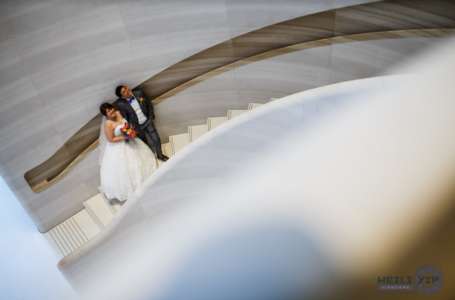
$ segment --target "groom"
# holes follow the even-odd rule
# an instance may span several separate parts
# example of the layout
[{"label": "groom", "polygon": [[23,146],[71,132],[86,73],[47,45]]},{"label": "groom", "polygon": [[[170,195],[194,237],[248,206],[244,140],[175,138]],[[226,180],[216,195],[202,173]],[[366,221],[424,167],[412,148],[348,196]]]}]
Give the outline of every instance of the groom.
[{"label": "groom", "polygon": [[162,153],[160,137],[155,127],[153,122],[155,118],[153,105],[151,101],[146,98],[142,90],[138,89],[132,90],[126,85],[118,85],[114,93],[119,97],[114,103],[121,113],[131,126],[135,129],[139,136],[152,150],[156,154],[158,159],[165,161],[169,158]]}]

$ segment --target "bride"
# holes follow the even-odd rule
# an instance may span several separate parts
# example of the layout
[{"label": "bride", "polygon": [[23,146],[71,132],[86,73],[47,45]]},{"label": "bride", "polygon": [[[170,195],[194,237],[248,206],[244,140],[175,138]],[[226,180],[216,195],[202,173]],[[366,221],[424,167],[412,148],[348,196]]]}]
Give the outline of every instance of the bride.
[{"label": "bride", "polygon": [[130,196],[157,167],[157,162],[153,153],[148,146],[138,138],[127,137],[121,130],[127,123],[118,110],[112,105],[108,103],[103,103],[100,107],[100,112],[104,116],[100,131],[99,146],[100,144],[100,175],[101,183],[100,190],[109,200],[116,199],[122,202],[126,201]]}]

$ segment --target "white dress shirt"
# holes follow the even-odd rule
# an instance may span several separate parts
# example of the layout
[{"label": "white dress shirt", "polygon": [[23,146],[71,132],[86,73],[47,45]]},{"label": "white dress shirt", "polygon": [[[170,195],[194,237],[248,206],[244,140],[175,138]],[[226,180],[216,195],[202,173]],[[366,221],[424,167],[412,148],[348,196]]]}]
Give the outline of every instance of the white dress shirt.
[{"label": "white dress shirt", "polygon": [[137,116],[139,124],[141,125],[145,123],[147,119],[147,118],[143,113],[138,101],[134,95],[133,97],[128,100],[128,101],[134,110]]}]

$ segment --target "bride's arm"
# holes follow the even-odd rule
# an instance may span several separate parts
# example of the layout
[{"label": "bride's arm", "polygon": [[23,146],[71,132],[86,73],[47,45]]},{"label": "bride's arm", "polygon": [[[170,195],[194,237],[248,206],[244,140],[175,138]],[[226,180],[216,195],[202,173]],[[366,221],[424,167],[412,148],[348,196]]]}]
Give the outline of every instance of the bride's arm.
[{"label": "bride's arm", "polygon": [[116,120],[122,120],[122,119],[126,121],[132,129],[133,128],[136,132],[136,128],[128,121],[126,117],[125,118],[121,112],[117,110],[116,113],[118,119]]},{"label": "bride's arm", "polygon": [[123,135],[119,136],[115,136],[114,133],[114,123],[110,121],[106,121],[108,122],[105,122],[105,129],[104,127],[106,137],[109,142],[114,142],[112,143],[124,141],[126,139]]}]

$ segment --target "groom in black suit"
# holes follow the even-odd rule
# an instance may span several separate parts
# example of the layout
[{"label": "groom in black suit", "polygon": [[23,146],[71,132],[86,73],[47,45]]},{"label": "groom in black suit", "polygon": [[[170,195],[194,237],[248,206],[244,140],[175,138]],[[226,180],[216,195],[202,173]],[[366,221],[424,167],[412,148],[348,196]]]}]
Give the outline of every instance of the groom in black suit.
[{"label": "groom in black suit", "polygon": [[115,94],[119,97],[114,103],[128,123],[135,129],[138,134],[138,137],[146,143],[157,156],[157,158],[163,161],[169,160],[162,152],[161,145],[161,140],[153,122],[155,118],[153,104],[144,94],[142,90],[138,89],[131,90],[127,85],[121,85],[116,87]]}]

